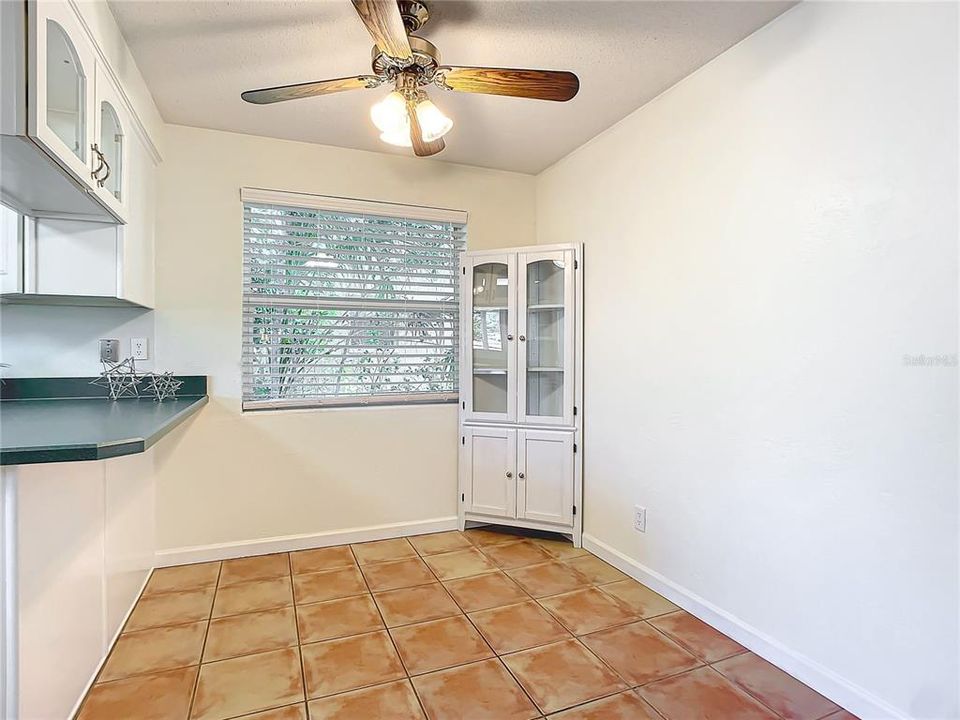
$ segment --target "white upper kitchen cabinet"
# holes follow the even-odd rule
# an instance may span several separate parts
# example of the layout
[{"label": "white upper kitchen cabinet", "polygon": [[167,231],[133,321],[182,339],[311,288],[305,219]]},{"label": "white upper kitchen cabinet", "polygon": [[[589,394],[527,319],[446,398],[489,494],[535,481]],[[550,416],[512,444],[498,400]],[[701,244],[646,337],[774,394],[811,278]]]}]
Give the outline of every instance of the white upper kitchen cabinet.
[{"label": "white upper kitchen cabinet", "polygon": [[[143,82],[135,70],[131,74],[126,47],[105,3],[75,3],[64,0],[30,0],[26,2],[0,2],[2,42],[0,132],[0,202],[22,217],[16,233],[5,227],[0,250],[0,290],[3,302],[77,304],[131,304],[153,307],[155,207],[159,154],[154,141],[160,126],[143,125],[144,108],[133,105],[128,98],[144,95],[122,87],[117,68],[124,69],[123,81]],[[151,106],[145,110],[152,119],[156,110]]]},{"label": "white upper kitchen cabinet", "polygon": [[129,142],[126,136],[126,129],[129,123],[116,86],[102,64],[97,64],[94,110],[94,143],[90,146],[96,165],[90,176],[95,182],[95,194],[115,217],[125,222],[128,216],[128,194],[126,166],[128,162]]},{"label": "white upper kitchen cabinet", "polygon": [[[123,224],[134,221],[128,197],[142,176],[155,170],[155,157],[142,166],[134,162],[132,150],[135,121],[125,95],[82,14],[90,8],[63,0],[0,2],[2,41],[0,73],[3,108],[0,114],[0,200],[28,216],[82,219]],[[107,38],[108,46],[115,47],[117,38]]]},{"label": "white upper kitchen cabinet", "polygon": [[28,134],[56,160],[84,182],[92,179],[93,171],[99,164],[94,152],[96,62],[95,53],[84,34],[77,17],[69,5],[61,2],[36,2],[30,5],[27,13],[28,35],[28,80],[27,84]]}]

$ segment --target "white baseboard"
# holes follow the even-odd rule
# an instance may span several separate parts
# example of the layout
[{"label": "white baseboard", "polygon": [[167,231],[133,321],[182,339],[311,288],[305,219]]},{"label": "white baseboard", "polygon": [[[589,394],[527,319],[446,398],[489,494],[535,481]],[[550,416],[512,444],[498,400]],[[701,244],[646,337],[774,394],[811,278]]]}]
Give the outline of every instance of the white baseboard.
[{"label": "white baseboard", "polygon": [[78,715],[82,704],[127,623],[139,600],[154,570],[150,569],[147,573],[132,601],[104,651],[103,656],[95,668],[88,681],[83,688],[68,717],[72,719]]},{"label": "white baseboard", "polygon": [[636,561],[591,535],[583,534],[583,547],[635,579],[664,596],[688,612],[729,636],[752,651],[864,720],[909,720],[909,717],[863,688],[849,681],[813,660],[793,650],[680,585]]},{"label": "white baseboard", "polygon": [[248,556],[316,548],[438,532],[458,529],[456,515],[419,521],[370,526],[315,533],[274,537],[198,546],[164,549],[156,553],[155,566],[160,567],[229,559]]}]

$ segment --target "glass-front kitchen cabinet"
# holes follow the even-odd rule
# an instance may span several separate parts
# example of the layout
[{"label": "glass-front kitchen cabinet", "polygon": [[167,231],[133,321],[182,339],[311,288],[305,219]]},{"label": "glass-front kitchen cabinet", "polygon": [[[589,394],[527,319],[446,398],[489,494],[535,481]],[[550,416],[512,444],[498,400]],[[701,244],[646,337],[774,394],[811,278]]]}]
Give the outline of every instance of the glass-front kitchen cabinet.
[{"label": "glass-front kitchen cabinet", "polygon": [[25,3],[2,3],[3,47],[2,62],[11,69],[3,78],[4,99],[15,110],[4,114],[2,131],[5,136],[26,137],[61,169],[51,176],[51,163],[38,161],[22,144],[5,143],[3,161],[16,168],[16,174],[4,173],[2,179],[4,195],[16,199],[17,210],[29,215],[68,216],[95,221],[127,223],[129,211],[125,184],[130,173],[126,137],[131,121],[115,80],[99,57],[93,41],[75,6],[61,0],[38,0]]},{"label": "glass-front kitchen cabinet", "polygon": [[579,543],[576,501],[580,475],[576,458],[582,414],[578,408],[580,349],[582,335],[580,245],[558,245],[465,253],[462,271],[461,424],[461,522],[498,522],[566,532]]}]

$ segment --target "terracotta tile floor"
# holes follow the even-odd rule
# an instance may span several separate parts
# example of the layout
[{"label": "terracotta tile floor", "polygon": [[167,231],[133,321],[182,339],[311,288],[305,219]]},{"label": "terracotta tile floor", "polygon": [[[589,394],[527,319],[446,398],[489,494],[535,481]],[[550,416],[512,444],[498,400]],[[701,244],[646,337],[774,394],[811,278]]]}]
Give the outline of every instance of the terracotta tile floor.
[{"label": "terracotta tile floor", "polygon": [[853,716],[643,585],[570,543],[479,529],[160,569],[155,571],[81,709],[78,720],[528,720],[545,717],[572,720],[849,720]]}]

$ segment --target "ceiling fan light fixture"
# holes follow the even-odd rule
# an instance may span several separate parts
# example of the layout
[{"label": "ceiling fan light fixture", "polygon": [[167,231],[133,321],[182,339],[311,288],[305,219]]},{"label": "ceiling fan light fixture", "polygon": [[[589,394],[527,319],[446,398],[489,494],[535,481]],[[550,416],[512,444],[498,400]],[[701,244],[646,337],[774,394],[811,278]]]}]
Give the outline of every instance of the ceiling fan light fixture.
[{"label": "ceiling fan light fixture", "polygon": [[406,128],[405,132],[409,133],[409,122],[405,97],[399,92],[393,91],[380,101],[373,105],[370,112],[372,122],[382,133],[392,135],[398,133]]},{"label": "ceiling fan light fixture", "polygon": [[393,84],[395,89],[370,108],[370,116],[383,142],[402,147],[412,147],[416,157],[432,157],[446,148],[443,138],[453,127],[453,121],[430,101],[424,88],[432,84],[444,90],[564,102],[575,98],[581,84],[574,73],[566,71],[442,65],[438,48],[429,41],[415,34],[430,17],[424,0],[352,0],[353,6],[374,42],[371,54],[372,75],[368,74],[261,88],[242,92],[241,97],[245,102],[263,105],[354,90],[379,88],[386,84]]},{"label": "ceiling fan light fixture", "polygon": [[429,99],[424,99],[416,105],[415,111],[422,130],[424,140],[428,142],[435,141],[447,134],[453,128],[453,121],[448,117]]},{"label": "ceiling fan light fixture", "polygon": [[401,147],[412,147],[412,141],[410,135],[409,124],[405,127],[381,133],[380,140],[388,144]]}]

